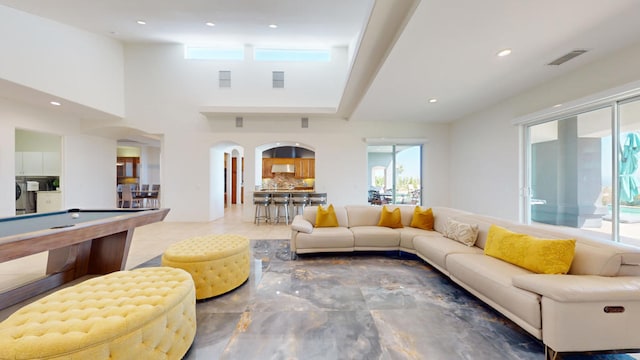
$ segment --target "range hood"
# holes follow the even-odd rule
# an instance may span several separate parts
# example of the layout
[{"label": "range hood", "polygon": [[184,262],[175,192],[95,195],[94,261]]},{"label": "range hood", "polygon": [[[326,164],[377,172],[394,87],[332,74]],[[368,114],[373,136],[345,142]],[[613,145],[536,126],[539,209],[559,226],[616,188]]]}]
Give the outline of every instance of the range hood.
[{"label": "range hood", "polygon": [[295,166],[292,164],[273,164],[272,167],[271,172],[274,173],[295,173]]}]

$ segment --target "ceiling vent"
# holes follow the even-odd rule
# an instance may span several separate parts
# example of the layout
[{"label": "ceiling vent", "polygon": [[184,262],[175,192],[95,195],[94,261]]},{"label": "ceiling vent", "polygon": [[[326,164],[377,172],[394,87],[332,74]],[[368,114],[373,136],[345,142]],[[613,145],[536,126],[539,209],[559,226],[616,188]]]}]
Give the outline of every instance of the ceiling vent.
[{"label": "ceiling vent", "polygon": [[578,50],[574,50],[558,58],[547,64],[547,65],[551,65],[558,66],[570,60],[587,52],[589,50],[579,49]]}]

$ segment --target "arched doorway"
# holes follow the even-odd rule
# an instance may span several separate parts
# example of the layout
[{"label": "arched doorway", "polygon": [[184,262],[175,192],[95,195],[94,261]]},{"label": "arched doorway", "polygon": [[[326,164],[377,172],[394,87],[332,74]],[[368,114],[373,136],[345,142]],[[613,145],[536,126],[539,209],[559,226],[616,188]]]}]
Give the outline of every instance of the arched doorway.
[{"label": "arched doorway", "polygon": [[260,184],[260,188],[267,189],[302,188],[313,190],[315,183],[315,149],[311,146],[299,142],[285,141],[279,141],[258,146],[255,153],[256,163],[256,184]]}]

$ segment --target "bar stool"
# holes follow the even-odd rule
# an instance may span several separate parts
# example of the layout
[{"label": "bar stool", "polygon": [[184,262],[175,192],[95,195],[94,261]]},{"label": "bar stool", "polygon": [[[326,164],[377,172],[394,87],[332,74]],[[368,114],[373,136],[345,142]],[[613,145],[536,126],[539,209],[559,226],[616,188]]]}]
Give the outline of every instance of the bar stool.
[{"label": "bar stool", "polygon": [[291,197],[291,204],[293,208],[294,212],[294,215],[302,214],[305,206],[309,205],[309,197],[308,193],[294,193]]},{"label": "bar stool", "polygon": [[[284,218],[287,225],[289,224],[289,206],[291,194],[287,193],[275,193],[271,195],[271,202],[273,206],[274,204],[275,210],[275,220],[277,224],[281,220],[279,219]],[[281,209],[284,211],[284,215],[281,215],[280,211]]]},{"label": "bar stool", "polygon": [[255,207],[254,222],[255,224],[259,225],[260,220],[264,220],[266,224],[271,221],[270,210],[271,200],[271,196],[269,193],[255,192],[253,195],[253,202]]},{"label": "bar stool", "polygon": [[327,203],[327,193],[312,193],[310,194],[309,195],[309,205],[311,206],[326,205]]}]

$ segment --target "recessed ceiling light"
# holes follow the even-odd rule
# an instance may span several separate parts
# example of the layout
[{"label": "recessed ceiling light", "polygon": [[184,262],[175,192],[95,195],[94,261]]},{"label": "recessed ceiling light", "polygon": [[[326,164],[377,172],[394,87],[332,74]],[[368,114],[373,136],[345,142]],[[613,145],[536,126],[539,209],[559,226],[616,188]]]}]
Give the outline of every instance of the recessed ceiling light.
[{"label": "recessed ceiling light", "polygon": [[215,23],[211,22],[206,22],[206,26],[213,27],[215,26]]},{"label": "recessed ceiling light", "polygon": [[142,20],[137,20],[137,24],[142,25],[146,25],[146,21]]},{"label": "recessed ceiling light", "polygon": [[270,28],[274,29],[279,27],[278,26],[277,24],[270,24],[269,27]]},{"label": "recessed ceiling light", "polygon": [[498,52],[496,55],[500,57],[504,57],[510,55],[512,52],[512,50],[508,48],[506,49],[504,49]]},{"label": "recessed ceiling light", "polygon": [[553,108],[557,108],[563,106],[563,104],[559,103],[561,104],[557,104],[553,105]]},{"label": "recessed ceiling light", "polygon": [[61,103],[56,101],[51,101],[50,104],[54,106],[61,106]]},{"label": "recessed ceiling light", "polygon": [[439,100],[435,98],[431,98],[427,101],[430,103],[437,103],[438,101]]}]

